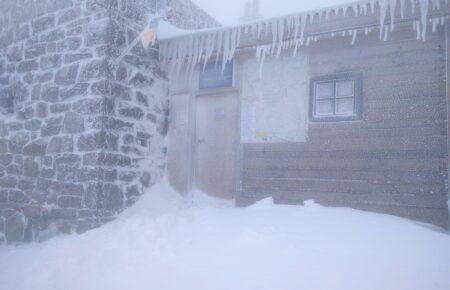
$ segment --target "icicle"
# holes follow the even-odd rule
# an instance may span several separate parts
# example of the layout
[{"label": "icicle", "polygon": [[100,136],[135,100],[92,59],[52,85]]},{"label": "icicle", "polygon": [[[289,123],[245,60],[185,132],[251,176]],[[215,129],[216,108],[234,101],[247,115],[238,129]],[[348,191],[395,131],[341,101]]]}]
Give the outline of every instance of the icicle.
[{"label": "icicle", "polygon": [[216,56],[216,60],[215,61],[217,65],[219,59],[220,53],[222,50],[223,37],[224,37],[223,31],[218,31],[217,34],[217,45]]},{"label": "icicle", "polygon": [[395,18],[395,9],[397,4],[397,0],[389,0],[390,18],[390,32],[392,32],[394,28]]},{"label": "icicle", "polygon": [[229,55],[230,47],[230,32],[229,30],[225,30],[224,37],[224,46],[222,60],[222,72],[224,72],[227,64]]},{"label": "icicle", "polygon": [[422,38],[425,42],[426,37],[427,27],[427,21],[428,7],[429,3],[428,0],[419,0],[420,6],[420,10],[422,29]]},{"label": "icicle", "polygon": [[354,45],[356,41],[358,30],[353,30],[352,35],[353,33],[352,38],[352,45]]},{"label": "icicle", "polygon": [[[387,41],[389,33],[389,30],[391,29],[385,29],[384,34],[384,36],[383,41]],[[391,25],[389,24],[385,26],[387,26],[387,28],[390,28]]]},{"label": "icicle", "polygon": [[257,47],[257,58],[260,66],[259,67],[259,78],[262,78],[263,68],[266,56],[270,49],[270,45],[263,45]]},{"label": "icicle", "polygon": [[388,4],[387,0],[385,0],[381,2],[380,11],[380,40],[382,39],[385,26],[385,21],[387,12]]},{"label": "icicle", "polygon": [[404,19],[405,5],[405,0],[400,0],[400,8],[401,18]]}]

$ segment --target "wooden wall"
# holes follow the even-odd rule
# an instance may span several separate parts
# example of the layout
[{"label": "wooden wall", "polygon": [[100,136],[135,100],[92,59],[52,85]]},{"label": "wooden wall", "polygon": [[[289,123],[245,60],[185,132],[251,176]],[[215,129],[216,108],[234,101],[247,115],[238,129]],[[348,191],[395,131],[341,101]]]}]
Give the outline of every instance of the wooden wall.
[{"label": "wooden wall", "polygon": [[387,41],[380,41],[376,30],[367,37],[361,37],[353,47],[348,37],[320,41],[305,50],[309,59],[309,76],[313,77],[341,72],[358,71],[363,72],[363,121],[325,123],[309,123],[308,141],[304,143],[250,144],[243,145],[242,178],[239,188],[238,205],[246,205],[267,196],[273,196],[279,203],[300,203],[311,198],[321,204],[335,206],[349,206],[354,208],[397,215],[448,227],[447,192],[446,188],[448,147],[447,142],[446,55],[445,32],[441,26],[436,33],[428,33],[426,42],[416,40],[415,32],[408,26],[396,28]]}]

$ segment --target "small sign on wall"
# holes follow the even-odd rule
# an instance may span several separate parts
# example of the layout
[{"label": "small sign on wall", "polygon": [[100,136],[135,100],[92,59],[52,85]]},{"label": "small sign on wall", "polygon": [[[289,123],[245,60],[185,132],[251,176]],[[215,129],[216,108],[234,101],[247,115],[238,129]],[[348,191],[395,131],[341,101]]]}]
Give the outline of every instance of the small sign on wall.
[{"label": "small sign on wall", "polygon": [[255,73],[258,69],[258,63],[252,59],[245,60],[243,63],[243,80],[241,114],[241,143],[288,142],[302,142],[306,141],[308,128],[307,124],[308,120],[308,89],[307,62],[305,56],[301,55],[295,58],[290,57],[270,58],[266,60],[264,71],[262,77]]}]

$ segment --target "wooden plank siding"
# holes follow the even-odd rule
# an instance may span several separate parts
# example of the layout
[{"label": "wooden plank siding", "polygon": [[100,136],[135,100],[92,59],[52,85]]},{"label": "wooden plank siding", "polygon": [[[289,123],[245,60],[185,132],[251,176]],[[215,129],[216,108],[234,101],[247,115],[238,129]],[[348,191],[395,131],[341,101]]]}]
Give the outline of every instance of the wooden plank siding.
[{"label": "wooden plank siding", "polygon": [[351,45],[347,38],[322,40],[303,50],[309,57],[309,77],[314,77],[342,72],[357,71],[363,73],[363,119],[359,121],[324,123],[310,121],[307,143],[243,144],[242,177],[238,199],[238,205],[246,205],[270,195],[279,203],[301,203],[305,200],[312,199],[321,204],[335,206],[347,206],[359,209],[392,214],[448,227],[447,187],[448,169],[447,92],[446,77],[447,71],[446,60],[447,56],[445,30],[441,26],[436,33],[428,33],[426,42],[416,40],[416,35],[409,25],[396,28],[387,41],[380,41],[377,33],[359,39],[356,45]]}]

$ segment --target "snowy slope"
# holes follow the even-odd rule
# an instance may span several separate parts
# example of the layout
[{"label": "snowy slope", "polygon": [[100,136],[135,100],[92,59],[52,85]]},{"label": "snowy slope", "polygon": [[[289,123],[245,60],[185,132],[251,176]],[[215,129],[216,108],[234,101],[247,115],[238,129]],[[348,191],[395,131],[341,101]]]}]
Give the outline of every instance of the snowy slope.
[{"label": "snowy slope", "polygon": [[44,243],[17,247],[0,247],[0,289],[5,290],[94,290],[137,289],[156,290],[303,290],[365,290],[369,289],[418,290],[450,290],[450,236],[403,219],[342,208],[325,208],[308,201],[307,206],[275,206],[269,199],[247,209],[236,209],[227,204],[204,198],[197,200],[192,206],[163,184],[145,195],[135,206],[123,213],[119,219],[101,228],[84,234],[57,238]]}]

